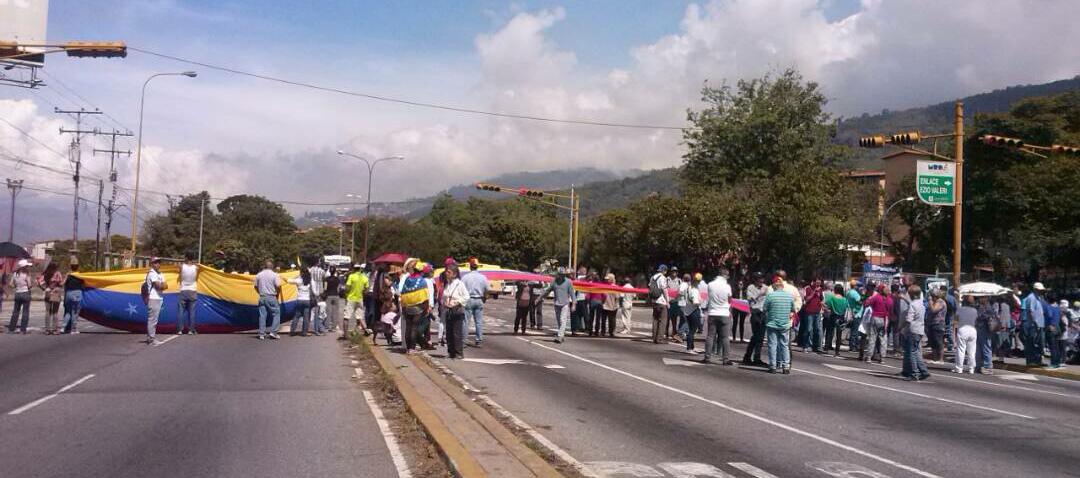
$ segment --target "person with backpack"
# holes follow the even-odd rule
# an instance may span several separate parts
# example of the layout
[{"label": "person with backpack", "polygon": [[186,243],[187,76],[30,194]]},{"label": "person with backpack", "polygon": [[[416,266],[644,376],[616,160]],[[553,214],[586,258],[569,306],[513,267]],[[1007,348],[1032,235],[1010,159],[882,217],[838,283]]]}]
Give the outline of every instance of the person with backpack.
[{"label": "person with backpack", "polygon": [[[849,312],[848,300],[844,296],[844,289],[842,285],[838,283],[834,285],[832,293],[827,296],[823,303],[823,309],[829,315],[825,321],[825,339],[823,351],[827,352],[833,350],[835,356],[839,356],[844,326],[847,321],[847,316]],[[835,335],[835,349],[833,349],[833,341]]]},{"label": "person with backpack", "polygon": [[46,308],[45,327],[45,335],[57,335],[59,331],[59,315],[60,305],[63,295],[63,277],[60,272],[57,264],[54,262],[48,265],[42,275],[37,278],[38,285],[43,291],[45,296],[44,300]]},{"label": "person with backpack", "polygon": [[1044,366],[1042,359],[1044,344],[1045,313],[1044,302],[1041,296],[1046,290],[1044,285],[1040,282],[1035,282],[1031,288],[1030,293],[1023,299],[1021,309],[1021,326],[1026,366]]},{"label": "person with backpack", "polygon": [[931,350],[930,363],[940,364],[944,363],[945,346],[944,339],[946,332],[946,317],[948,305],[947,305],[945,288],[939,288],[933,292],[927,306],[925,325],[927,339]]},{"label": "person with backpack", "polygon": [[667,333],[668,325],[668,311],[669,301],[667,295],[668,283],[666,275],[668,271],[667,265],[659,265],[655,274],[650,278],[649,285],[649,299],[652,305],[652,339],[654,344],[659,344],[661,335],[664,334],[664,343],[667,343],[669,337]]},{"label": "person with backpack", "polygon": [[160,259],[154,256],[150,261],[150,268],[145,277],[143,287],[143,299],[147,309],[147,336],[146,343],[149,345],[157,345],[161,342],[156,341],[156,330],[163,301],[163,292],[167,289],[167,285],[164,275],[160,273]]},{"label": "person with backpack", "polygon": [[519,330],[523,336],[526,332],[526,322],[533,303],[533,293],[531,284],[524,281],[518,281],[515,293],[516,310],[513,334],[517,334]]},{"label": "person with backpack", "polygon": [[765,299],[771,288],[766,284],[762,273],[756,272],[753,277],[753,283],[748,286],[746,292],[746,299],[749,303],[751,311],[750,319],[751,331],[751,337],[742,361],[743,365],[753,365],[760,366],[766,363],[760,359],[765,336],[765,316],[763,307]]},{"label": "person with backpack", "polygon": [[926,307],[921,299],[923,294],[919,285],[913,285],[908,288],[909,308],[898,327],[904,346],[904,354],[901,374],[907,381],[919,381],[931,377],[923,360],[921,349],[921,342],[925,329]]}]

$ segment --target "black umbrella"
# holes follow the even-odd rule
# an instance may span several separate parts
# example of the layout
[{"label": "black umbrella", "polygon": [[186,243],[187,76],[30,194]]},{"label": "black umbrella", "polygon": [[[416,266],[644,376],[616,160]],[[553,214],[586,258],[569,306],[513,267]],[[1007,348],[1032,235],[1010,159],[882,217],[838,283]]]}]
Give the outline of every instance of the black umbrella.
[{"label": "black umbrella", "polygon": [[2,242],[0,245],[0,258],[30,259],[30,255],[23,247],[11,242]]}]

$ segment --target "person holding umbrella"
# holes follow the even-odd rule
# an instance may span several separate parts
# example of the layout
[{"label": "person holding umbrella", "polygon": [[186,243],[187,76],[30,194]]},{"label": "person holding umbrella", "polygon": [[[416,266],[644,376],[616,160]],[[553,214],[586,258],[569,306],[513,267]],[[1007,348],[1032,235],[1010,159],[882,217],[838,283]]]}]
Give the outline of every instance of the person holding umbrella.
[{"label": "person holding umbrella", "polygon": [[[24,259],[18,261],[15,272],[12,274],[9,285],[13,288],[13,305],[11,317],[8,327],[8,332],[14,332],[16,327],[18,321],[21,334],[27,334],[27,329],[29,318],[29,311],[31,300],[31,287],[33,283],[30,272],[31,261]],[[18,320],[21,312],[21,322]]]}]

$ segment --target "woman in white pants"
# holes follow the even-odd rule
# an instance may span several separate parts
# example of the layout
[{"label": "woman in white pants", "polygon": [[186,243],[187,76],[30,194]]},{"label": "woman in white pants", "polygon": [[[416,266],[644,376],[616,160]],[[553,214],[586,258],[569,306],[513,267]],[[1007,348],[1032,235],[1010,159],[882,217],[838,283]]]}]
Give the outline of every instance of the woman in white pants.
[{"label": "woman in white pants", "polygon": [[[621,334],[630,335],[632,331],[632,315],[634,294],[628,293],[620,295],[618,315],[622,328]],[[625,281],[624,288],[632,289],[633,285],[629,276]]]},{"label": "woman in white pants", "polygon": [[954,373],[974,373],[975,368],[976,344],[977,335],[976,324],[978,313],[974,305],[974,296],[967,295],[962,298],[962,305],[957,311],[953,322],[955,342],[955,362]]}]

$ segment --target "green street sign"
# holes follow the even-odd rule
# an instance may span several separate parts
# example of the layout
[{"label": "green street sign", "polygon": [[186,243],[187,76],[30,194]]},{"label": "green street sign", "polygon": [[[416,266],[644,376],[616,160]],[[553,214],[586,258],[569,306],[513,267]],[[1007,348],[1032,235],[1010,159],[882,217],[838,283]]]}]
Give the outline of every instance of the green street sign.
[{"label": "green street sign", "polygon": [[916,184],[917,194],[920,200],[927,204],[939,206],[953,206],[955,202],[955,164],[951,162],[923,160],[918,160],[917,165],[917,173]]}]

